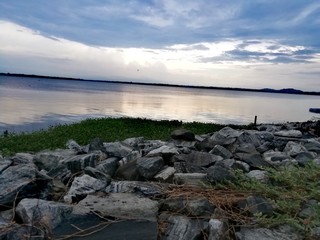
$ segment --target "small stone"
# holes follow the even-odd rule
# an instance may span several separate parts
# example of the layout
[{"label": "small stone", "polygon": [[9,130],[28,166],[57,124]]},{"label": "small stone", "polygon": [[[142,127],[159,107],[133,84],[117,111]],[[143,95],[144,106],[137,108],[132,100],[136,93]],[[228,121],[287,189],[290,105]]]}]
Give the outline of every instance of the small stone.
[{"label": "small stone", "polygon": [[268,173],[267,171],[257,170],[254,170],[250,171],[250,172],[246,174],[249,178],[254,179],[262,183],[267,183],[269,180]]},{"label": "small stone", "polygon": [[172,182],[173,178],[174,175],[176,171],[174,167],[166,167],[154,176],[154,179],[160,182]]}]

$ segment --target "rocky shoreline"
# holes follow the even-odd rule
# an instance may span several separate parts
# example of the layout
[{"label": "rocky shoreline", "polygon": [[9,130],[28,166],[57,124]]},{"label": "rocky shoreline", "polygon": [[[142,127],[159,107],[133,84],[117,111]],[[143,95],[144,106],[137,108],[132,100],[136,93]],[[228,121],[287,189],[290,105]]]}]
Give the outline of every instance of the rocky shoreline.
[{"label": "rocky shoreline", "polygon": [[[35,154],[19,153],[11,157],[0,157],[0,239],[183,239],[237,239],[241,240],[260,239],[304,239],[303,234],[288,224],[269,228],[257,227],[254,223],[254,216],[273,216],[275,207],[270,200],[258,194],[251,194],[211,188],[228,181],[237,182],[237,171],[242,171],[249,180],[254,179],[265,184],[271,184],[268,179],[268,169],[277,169],[295,167],[304,168],[309,162],[320,166],[320,155],[319,120],[314,122],[259,125],[253,130],[237,130],[227,127],[213,133],[202,135],[195,135],[186,129],[180,129],[173,132],[168,141],[146,140],[142,137],[126,139],[122,141],[106,143],[97,138],[85,146],[79,146],[74,140],[69,140],[66,149],[46,150]],[[316,199],[308,199],[298,215],[302,219],[308,220],[312,214],[311,207],[320,204]],[[320,239],[320,225],[315,225],[309,232],[309,239]],[[247,216],[249,220],[230,214],[230,210]]]}]

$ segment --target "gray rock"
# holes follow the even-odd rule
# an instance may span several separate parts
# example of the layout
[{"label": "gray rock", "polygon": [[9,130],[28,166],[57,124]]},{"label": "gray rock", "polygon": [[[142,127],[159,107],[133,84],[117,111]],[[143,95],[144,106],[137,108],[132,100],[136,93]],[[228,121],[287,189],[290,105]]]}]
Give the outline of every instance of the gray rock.
[{"label": "gray rock", "polygon": [[242,132],[237,130],[235,130],[229,127],[225,127],[219,131],[214,133],[210,138],[211,141],[216,145],[220,145],[225,146],[233,143],[237,140],[235,139],[240,136]]},{"label": "gray rock", "polygon": [[88,153],[90,154],[77,155],[70,158],[65,159],[61,161],[60,160],[60,164],[66,165],[69,170],[73,173],[77,173],[83,171],[87,166],[94,167],[96,166],[100,159],[100,154],[96,153]]},{"label": "gray rock", "polygon": [[243,210],[247,211],[252,214],[252,215],[261,213],[264,215],[271,216],[273,213],[273,207],[264,197],[258,196],[250,196],[245,199],[247,200],[243,200],[239,202],[238,203],[238,207]]},{"label": "gray rock", "polygon": [[141,157],[142,157],[142,154],[138,151],[135,150],[131,152],[120,160],[119,163],[120,166],[124,165],[132,161],[136,160]]},{"label": "gray rock", "polygon": [[185,215],[193,217],[208,217],[212,215],[214,211],[215,207],[214,205],[209,202],[206,198],[190,198],[179,197],[175,198],[170,198],[166,199],[161,202],[161,211],[168,211]]},{"label": "gray rock", "polygon": [[119,159],[115,157],[111,157],[113,158],[109,158],[105,160],[104,160],[97,165],[96,168],[98,170],[112,177],[113,177],[115,173],[119,166]]},{"label": "gray rock", "polygon": [[311,199],[313,200],[309,200],[304,204],[303,204],[302,208],[298,215],[300,218],[305,219],[313,219],[317,217],[317,209],[319,209],[319,202],[315,200]]},{"label": "gray rock", "polygon": [[68,149],[72,150],[77,154],[85,153],[84,149],[75,141],[71,139],[67,141],[66,146]]},{"label": "gray rock", "polygon": [[273,134],[276,136],[282,137],[295,138],[301,138],[302,136],[302,132],[298,130],[281,130],[283,131],[278,131]]},{"label": "gray rock", "polygon": [[230,239],[229,233],[228,230],[228,226],[225,222],[218,219],[210,219],[209,224],[209,233],[208,240],[225,240]]},{"label": "gray rock", "polygon": [[81,200],[87,196],[89,194],[99,191],[103,189],[108,185],[104,182],[100,180],[94,178],[88,175],[83,175],[83,176],[75,178],[68,192],[64,197],[64,201],[68,203],[72,203],[77,202]]},{"label": "gray rock", "polygon": [[66,204],[55,202],[42,200],[40,199],[30,198],[32,199],[22,199],[18,205],[16,209],[16,213],[21,220],[25,224],[34,224],[39,227],[40,226],[44,226],[48,229],[53,229],[58,226],[61,222],[71,214],[72,210],[72,206]]},{"label": "gray rock", "polygon": [[308,141],[304,143],[304,147],[310,152],[314,152],[318,154],[320,154],[320,144],[319,140],[313,139],[309,139]]},{"label": "gray rock", "polygon": [[58,165],[49,171],[47,172],[48,176],[52,177],[52,178],[61,180],[63,183],[67,185],[73,174],[72,173],[67,167],[68,166],[60,164]]},{"label": "gray rock", "polygon": [[166,189],[161,185],[149,182],[133,181],[113,181],[105,190],[106,192],[111,193],[133,193],[137,194],[141,196],[145,196],[146,197],[163,195],[164,194],[163,190]]},{"label": "gray rock", "polygon": [[227,181],[231,181],[235,180],[235,176],[233,170],[229,167],[228,167],[221,162],[220,162],[207,169],[207,179],[212,183],[219,183]]},{"label": "gray rock", "polygon": [[285,152],[283,152],[271,150],[269,151],[268,151],[264,153],[263,154],[263,158],[265,161],[274,162],[280,162],[287,159],[291,159],[291,157]]},{"label": "gray rock", "polygon": [[29,153],[19,153],[15,154],[12,158],[11,156],[12,165],[29,164],[33,164],[33,161],[34,155],[33,155]]},{"label": "gray rock", "polygon": [[165,159],[169,159],[174,155],[179,154],[179,153],[176,147],[165,145],[162,146],[149,152],[146,156],[149,157],[160,156],[164,158]]},{"label": "gray rock", "polygon": [[222,160],[222,157],[205,152],[192,151],[190,154],[182,154],[176,155],[173,157],[173,161],[176,162],[185,162],[186,173],[187,172],[191,173],[194,172],[205,172],[205,168],[207,168],[215,164],[217,161]]},{"label": "gray rock", "polygon": [[154,178],[156,181],[163,182],[171,182],[173,181],[173,177],[176,171],[174,167],[165,167],[165,168],[155,175]]},{"label": "gray rock", "polygon": [[141,198],[133,194],[129,193],[111,193],[105,196],[97,196],[89,195],[77,205],[88,208],[103,217],[107,217],[110,216],[122,219],[139,219],[152,221],[156,221],[156,217],[158,212],[158,202],[151,200],[147,198]]},{"label": "gray rock", "polygon": [[272,148],[273,146],[274,135],[272,133],[265,131],[246,130],[237,138],[237,142],[239,145],[244,144],[251,144],[261,153],[266,151]]},{"label": "gray rock", "polygon": [[147,179],[150,179],[154,177],[157,173],[161,171],[164,164],[163,158],[159,156],[155,156],[157,157],[143,157],[138,159],[137,162],[137,169],[140,175]]},{"label": "gray rock", "polygon": [[299,153],[303,152],[307,152],[307,149],[300,143],[295,142],[291,141],[289,141],[286,145],[284,149],[284,152],[289,153],[287,154],[291,156],[292,157],[296,157]]},{"label": "gray rock", "polygon": [[50,151],[46,150],[38,153],[34,156],[34,162],[40,170],[43,169],[44,169],[47,171],[49,171],[55,168],[56,168],[60,161],[66,158],[69,158],[75,155],[75,152],[72,150],[66,150],[56,149],[58,150]]},{"label": "gray rock", "polygon": [[129,154],[135,149],[129,145],[126,144],[122,142],[113,142],[111,143],[104,143],[104,150],[103,150],[108,156],[109,157],[116,157],[121,158],[125,157]]},{"label": "gray rock", "polygon": [[309,152],[301,152],[296,155],[295,160],[297,160],[298,164],[302,166],[304,166],[308,163],[312,161],[314,158],[315,160],[315,155]]},{"label": "gray rock", "polygon": [[12,206],[13,203],[17,203],[20,199],[24,198],[33,197],[39,197],[44,192],[51,181],[51,179],[49,179],[38,172],[36,166],[33,164],[23,164],[15,166],[11,166],[4,170],[0,176],[0,209],[3,208]]},{"label": "gray rock", "polygon": [[103,142],[100,138],[96,138],[92,140],[88,146],[88,151],[89,153],[97,151],[104,151],[104,149],[105,151]]},{"label": "gray rock", "polygon": [[241,227],[240,231],[235,233],[238,240],[258,240],[256,239],[263,240],[298,240],[302,239],[302,236],[298,235],[291,227],[287,226],[279,226],[281,227],[271,229],[263,228],[259,228]]},{"label": "gray rock", "polygon": [[257,170],[254,170],[250,171],[250,172],[246,174],[249,178],[254,179],[260,182],[264,183],[268,183],[269,180],[268,173],[267,171]]},{"label": "gray rock", "polygon": [[161,239],[175,240],[179,240],[184,239],[193,240],[202,239],[203,237],[203,233],[206,229],[208,226],[208,224],[202,220],[198,219],[190,219],[184,216],[171,216],[166,219],[167,221],[170,225],[164,235]]},{"label": "gray rock", "polygon": [[171,134],[171,138],[176,139],[184,140],[189,141],[194,141],[195,139],[195,134],[188,130],[184,129],[176,129],[178,130],[174,130]]},{"label": "gray rock", "polygon": [[108,175],[94,168],[90,167],[86,167],[84,170],[84,173],[92,177],[100,180],[106,183],[106,185],[109,185],[111,181],[111,177]]},{"label": "gray rock", "polygon": [[224,147],[220,145],[216,145],[209,153],[219,156],[220,156],[224,159],[228,159],[232,157],[233,155],[229,150]]},{"label": "gray rock", "polygon": [[209,184],[208,180],[207,179],[207,174],[203,173],[175,173],[174,176],[174,181],[176,184],[183,185],[198,187],[203,187]]},{"label": "gray rock", "polygon": [[142,180],[142,176],[138,173],[137,166],[137,160],[134,160],[127,163],[126,163],[118,168],[114,175],[114,178],[120,180],[128,180],[133,181]]},{"label": "gray rock", "polygon": [[150,152],[151,151],[155,149],[159,148],[164,145],[166,144],[166,142],[159,140],[149,140],[138,144],[138,146],[142,154],[142,156],[144,156]]},{"label": "gray rock", "polygon": [[126,139],[123,141],[121,142],[132,147],[137,150],[139,149],[139,144],[143,144],[144,140],[144,137],[133,137],[135,138],[130,138]]},{"label": "gray rock", "polygon": [[2,211],[0,213],[0,228],[1,230],[1,226],[7,225],[14,220],[14,216],[13,212],[14,212],[11,208],[10,210]]},{"label": "gray rock", "polygon": [[264,160],[260,154],[240,153],[237,154],[238,159],[246,163],[252,168],[258,169],[262,168],[262,169],[266,167],[272,167],[272,165],[268,162]]},{"label": "gray rock", "polygon": [[45,232],[37,227],[33,226],[21,225],[14,223],[10,223],[9,225],[5,226],[1,229],[0,230],[0,239],[7,240],[22,240],[26,239],[31,240],[45,240],[50,239],[50,235]]},{"label": "gray rock", "polygon": [[320,165],[320,157],[316,157],[318,158],[315,158],[312,162],[317,165]]},{"label": "gray rock", "polygon": [[310,239],[316,239],[314,240],[319,239],[320,239],[320,227],[316,227],[311,230]]},{"label": "gray rock", "polygon": [[0,174],[9,167],[12,163],[12,161],[8,159],[0,159]]}]

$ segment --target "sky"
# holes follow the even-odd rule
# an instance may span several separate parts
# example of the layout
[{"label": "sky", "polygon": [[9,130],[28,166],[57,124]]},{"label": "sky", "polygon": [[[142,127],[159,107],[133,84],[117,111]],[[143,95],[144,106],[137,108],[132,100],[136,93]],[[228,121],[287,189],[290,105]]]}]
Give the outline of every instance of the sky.
[{"label": "sky", "polygon": [[0,0],[0,72],[33,74],[91,79],[207,86],[253,88],[294,88],[309,91],[320,91],[320,0],[167,0],[57,0],[53,1],[39,0]]}]

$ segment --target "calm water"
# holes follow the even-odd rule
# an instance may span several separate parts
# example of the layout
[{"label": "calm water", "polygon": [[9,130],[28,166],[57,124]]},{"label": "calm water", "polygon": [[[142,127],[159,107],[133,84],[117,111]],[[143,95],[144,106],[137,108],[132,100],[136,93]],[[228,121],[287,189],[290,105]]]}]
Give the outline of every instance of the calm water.
[{"label": "calm water", "polygon": [[88,118],[103,117],[120,117],[124,116],[157,119],[175,119],[189,122],[193,121],[223,123],[246,124],[253,122],[254,116],[258,115],[258,122],[271,122],[304,121],[309,120],[320,115],[309,113],[308,108],[313,107],[320,107],[320,96],[314,96],[264,93],[216,90],[195,89],[172,87],[144,86],[128,84],[122,84],[99,82],[92,82],[15,77],[8,77],[0,76],[0,131],[2,132],[6,129],[12,132],[37,130],[60,123],[69,123]]}]

